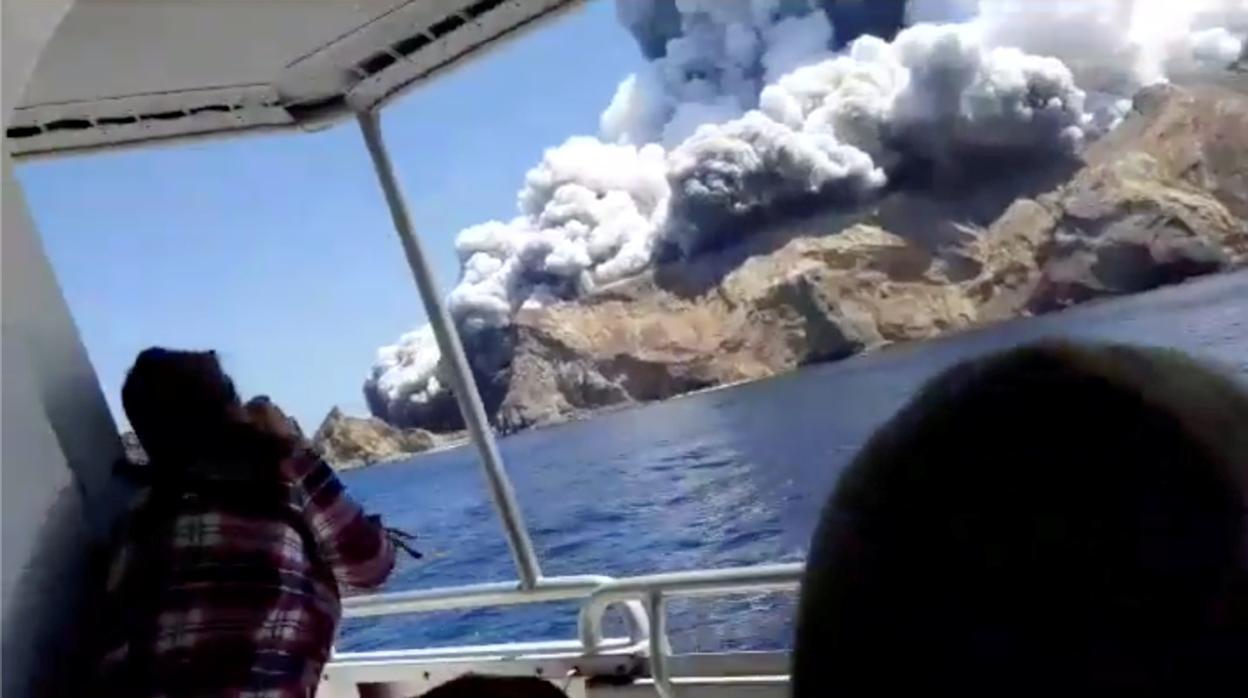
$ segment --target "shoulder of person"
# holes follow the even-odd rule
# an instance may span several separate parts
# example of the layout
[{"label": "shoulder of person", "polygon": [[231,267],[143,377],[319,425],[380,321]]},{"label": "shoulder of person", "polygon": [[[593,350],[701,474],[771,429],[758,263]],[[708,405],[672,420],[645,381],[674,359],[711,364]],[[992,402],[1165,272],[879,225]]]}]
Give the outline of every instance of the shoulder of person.
[{"label": "shoulder of person", "polygon": [[283,476],[292,483],[297,483],[318,472],[333,475],[333,470],[315,450],[308,446],[300,446],[293,449],[282,461],[280,467]]}]

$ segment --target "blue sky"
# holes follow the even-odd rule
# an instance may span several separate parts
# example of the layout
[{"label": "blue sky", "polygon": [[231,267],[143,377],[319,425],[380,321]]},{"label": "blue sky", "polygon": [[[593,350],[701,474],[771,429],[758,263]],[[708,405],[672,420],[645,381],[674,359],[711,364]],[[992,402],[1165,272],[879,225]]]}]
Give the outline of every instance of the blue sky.
[{"label": "blue sky", "polygon": [[[353,414],[366,412],[360,388],[377,348],[422,323],[424,315],[354,121],[318,133],[256,136],[33,162],[18,169],[48,253],[114,412],[120,419],[119,390],[126,370],[139,350],[150,345],[218,350],[244,394],[268,393],[312,430],[335,403]],[[540,159],[543,150],[575,134],[596,134],[598,117],[620,79],[643,62],[628,33],[616,23],[612,2],[598,0],[475,60],[398,100],[382,114],[387,141],[442,288],[449,291],[459,276],[452,243],[460,228],[492,218],[515,216],[515,195],[526,171]]]}]

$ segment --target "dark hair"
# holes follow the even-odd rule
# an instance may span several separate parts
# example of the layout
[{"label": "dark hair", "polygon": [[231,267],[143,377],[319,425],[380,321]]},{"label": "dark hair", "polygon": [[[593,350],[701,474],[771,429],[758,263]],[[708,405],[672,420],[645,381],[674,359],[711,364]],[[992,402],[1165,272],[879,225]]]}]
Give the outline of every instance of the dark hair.
[{"label": "dark hair", "polygon": [[180,469],[192,462],[213,462],[250,467],[257,463],[274,464],[289,451],[289,446],[253,427],[244,420],[241,402],[232,381],[222,368],[215,351],[181,351],[153,347],[140,353],[128,374],[122,390],[123,407],[135,433],[154,465],[161,469]]},{"label": "dark hair", "polygon": [[1011,695],[1090,688],[1116,692],[1190,692],[1242,683],[1242,662],[1248,655],[1248,590],[1245,586],[1245,501],[1248,490],[1248,399],[1234,382],[1171,351],[1048,344],[965,362],[933,380],[868,442],[837,485],[811,543],[801,597],[793,668],[794,696],[890,695],[901,690]]},{"label": "dark hair", "polygon": [[422,695],[421,698],[566,698],[566,694],[549,682],[540,678],[530,676],[526,677],[492,676],[467,674],[441,685]]}]

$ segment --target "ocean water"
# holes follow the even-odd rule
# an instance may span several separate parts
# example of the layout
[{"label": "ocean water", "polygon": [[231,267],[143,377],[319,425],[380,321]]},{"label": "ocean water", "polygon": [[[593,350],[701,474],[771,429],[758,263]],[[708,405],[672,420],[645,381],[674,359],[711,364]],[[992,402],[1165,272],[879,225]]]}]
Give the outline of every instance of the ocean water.
[{"label": "ocean water", "polygon": [[[891,416],[925,380],[961,359],[1043,338],[1072,338],[1175,347],[1225,365],[1248,381],[1248,270],[1131,297],[1084,306],[1059,314],[1024,320],[810,368],[773,379],[604,414],[589,420],[521,433],[499,441],[546,575],[592,573],[616,575],[802,560],[821,505],[842,470],[875,427]],[[344,477],[352,492],[391,524],[419,533],[424,561],[403,560],[385,589],[391,591],[514,579],[514,571],[472,448],[466,447],[347,473]],[[575,636],[575,605],[548,604],[507,610],[489,609],[345,621],[338,649],[355,650],[571,638]],[[794,606],[793,596],[776,594],[672,603],[669,628],[677,652],[789,647]]]}]

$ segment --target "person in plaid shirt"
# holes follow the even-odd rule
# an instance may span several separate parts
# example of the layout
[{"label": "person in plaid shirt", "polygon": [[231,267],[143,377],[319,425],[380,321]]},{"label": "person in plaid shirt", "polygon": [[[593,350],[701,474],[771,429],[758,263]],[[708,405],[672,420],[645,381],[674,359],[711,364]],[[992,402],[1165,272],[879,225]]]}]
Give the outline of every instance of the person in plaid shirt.
[{"label": "person in plaid shirt", "polygon": [[243,406],[214,353],[149,349],[139,355],[122,391],[128,419],[149,456],[151,484],[132,513],[110,576],[109,630],[102,670],[103,695],[167,697],[288,698],[313,696],[340,618],[340,588],[366,589],[381,586],[395,565],[395,545],[377,517],[368,516],[348,494],[330,466],[307,447],[293,422],[265,398]]}]

